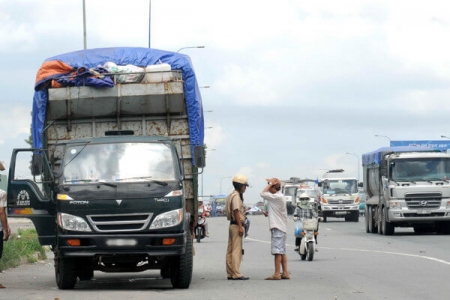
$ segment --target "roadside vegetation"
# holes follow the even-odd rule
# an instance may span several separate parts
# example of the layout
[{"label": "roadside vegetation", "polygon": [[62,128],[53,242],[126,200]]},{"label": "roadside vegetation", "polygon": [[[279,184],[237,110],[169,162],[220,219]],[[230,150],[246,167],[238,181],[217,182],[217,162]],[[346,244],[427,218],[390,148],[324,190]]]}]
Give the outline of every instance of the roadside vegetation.
[{"label": "roadside vegetation", "polygon": [[26,230],[19,229],[18,233],[14,233],[7,242],[4,242],[3,255],[0,261],[0,271],[10,268],[16,267],[23,263],[33,263],[42,260],[46,259],[46,249],[40,245],[38,239],[37,234],[35,229],[24,229]]}]

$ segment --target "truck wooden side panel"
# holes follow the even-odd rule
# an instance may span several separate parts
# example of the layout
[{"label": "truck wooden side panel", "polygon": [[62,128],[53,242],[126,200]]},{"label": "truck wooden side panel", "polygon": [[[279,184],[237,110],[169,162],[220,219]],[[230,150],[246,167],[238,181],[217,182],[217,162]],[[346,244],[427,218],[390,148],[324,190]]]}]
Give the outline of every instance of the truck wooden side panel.
[{"label": "truck wooden side panel", "polygon": [[185,185],[186,209],[192,216],[196,216],[197,181],[197,170],[192,164],[188,117],[184,95],[183,83],[180,72],[172,71],[174,81],[155,83],[138,83],[118,84],[111,88],[71,87],[49,89],[49,99],[43,136],[44,148],[48,149],[49,158],[54,169],[58,169],[62,156],[62,146],[58,146],[69,140],[105,136],[105,132],[117,130],[132,130],[135,136],[166,136],[173,139],[182,162],[183,173],[185,174]]}]

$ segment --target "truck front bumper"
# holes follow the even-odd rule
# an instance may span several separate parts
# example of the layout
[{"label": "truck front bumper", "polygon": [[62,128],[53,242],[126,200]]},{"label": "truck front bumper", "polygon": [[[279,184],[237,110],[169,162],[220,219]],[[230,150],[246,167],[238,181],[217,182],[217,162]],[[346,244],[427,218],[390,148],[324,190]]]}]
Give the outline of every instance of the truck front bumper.
[{"label": "truck front bumper", "polygon": [[411,223],[418,222],[418,223],[426,221],[450,221],[450,210],[446,209],[435,209],[431,210],[427,209],[420,210],[398,209],[392,209],[392,208],[388,210],[388,220],[391,222],[409,222]]},{"label": "truck front bumper", "polygon": [[187,239],[192,237],[186,232],[181,233],[159,234],[110,234],[106,235],[96,234],[91,235],[85,234],[60,234],[57,238],[59,250],[64,257],[92,257],[98,255],[137,255],[142,254],[150,256],[178,256],[184,254]]},{"label": "truck front bumper", "polygon": [[336,216],[336,217],[349,215],[350,214],[358,213],[359,215],[359,205],[342,205],[344,206],[336,205],[323,205],[322,203],[321,207],[321,211],[323,215],[330,216]]}]

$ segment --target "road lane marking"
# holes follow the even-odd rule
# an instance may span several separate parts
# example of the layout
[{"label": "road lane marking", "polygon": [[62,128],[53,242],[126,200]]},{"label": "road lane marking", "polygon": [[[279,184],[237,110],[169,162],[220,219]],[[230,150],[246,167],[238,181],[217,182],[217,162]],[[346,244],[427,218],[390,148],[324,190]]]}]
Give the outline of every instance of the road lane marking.
[{"label": "road lane marking", "polygon": [[[447,265],[450,265],[450,262],[442,259],[434,258],[436,257],[425,256],[414,254],[403,253],[397,252],[384,251],[376,250],[354,249],[355,248],[339,248],[325,247],[321,246],[320,249],[336,250],[347,251],[368,252],[373,253],[388,254],[402,256],[415,258],[419,258],[428,260]],[[272,243],[270,241],[256,240],[258,239],[249,238],[245,239],[268,244]],[[294,245],[286,244],[286,246],[293,247],[294,247]]]}]

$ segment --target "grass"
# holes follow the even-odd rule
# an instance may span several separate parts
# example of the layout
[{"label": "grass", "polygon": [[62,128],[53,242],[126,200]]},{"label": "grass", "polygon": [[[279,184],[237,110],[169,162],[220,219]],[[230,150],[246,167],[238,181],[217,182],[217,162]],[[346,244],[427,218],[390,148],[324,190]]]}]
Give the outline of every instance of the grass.
[{"label": "grass", "polygon": [[38,258],[40,260],[46,259],[46,253],[45,248],[41,246],[38,240],[37,234],[35,229],[24,229],[26,230],[19,229],[17,234],[13,234],[7,242],[4,242],[3,249],[3,255],[0,261],[0,270],[4,270],[10,268],[16,267],[25,261],[25,262],[32,263],[37,262]]}]

